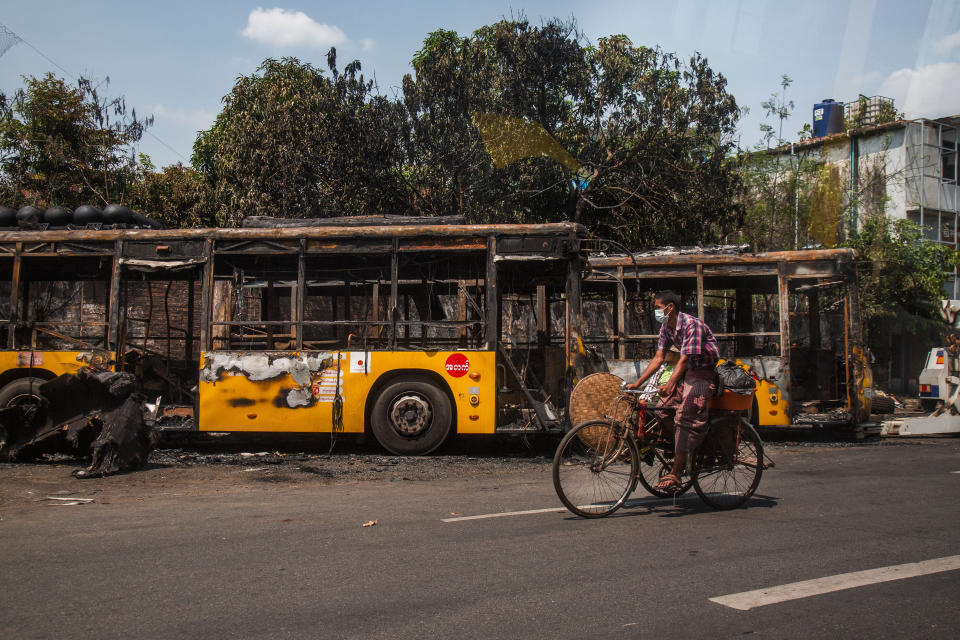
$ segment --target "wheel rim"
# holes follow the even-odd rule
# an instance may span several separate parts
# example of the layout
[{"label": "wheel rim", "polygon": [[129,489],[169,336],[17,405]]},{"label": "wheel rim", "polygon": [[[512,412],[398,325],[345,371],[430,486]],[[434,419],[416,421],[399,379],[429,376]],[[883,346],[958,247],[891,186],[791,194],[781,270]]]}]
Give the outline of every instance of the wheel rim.
[{"label": "wheel rim", "polygon": [[412,392],[405,392],[394,399],[389,408],[388,413],[390,424],[397,434],[407,438],[419,437],[428,430],[431,424],[433,415],[433,409],[428,399],[422,395]]},{"label": "wheel rim", "polygon": [[575,435],[566,441],[555,462],[555,478],[561,499],[577,514],[587,516],[605,515],[617,509],[632,489],[635,460],[625,439],[608,426],[589,427],[591,432],[582,437]]},{"label": "wheel rim", "polygon": [[10,398],[6,405],[7,407],[20,406],[38,406],[41,400],[38,395],[30,393],[21,393]]},{"label": "wheel rim", "polygon": [[698,492],[705,501],[718,508],[730,508],[740,505],[752,495],[757,486],[762,469],[762,447],[747,431],[739,431],[736,441],[731,445],[726,445],[733,455],[726,454],[718,448],[725,445],[714,443],[713,451],[704,452],[698,461],[696,480]]}]

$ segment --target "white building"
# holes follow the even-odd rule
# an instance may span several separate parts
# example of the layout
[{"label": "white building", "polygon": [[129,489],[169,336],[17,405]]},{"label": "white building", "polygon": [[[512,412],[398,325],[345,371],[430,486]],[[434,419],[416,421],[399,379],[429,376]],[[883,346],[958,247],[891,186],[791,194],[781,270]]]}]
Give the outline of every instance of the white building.
[{"label": "white building", "polygon": [[[908,218],[922,227],[925,239],[958,247],[958,207],[960,203],[960,188],[958,184],[957,144],[960,115],[935,119],[899,120],[882,124],[866,126],[795,143],[788,152],[791,156],[837,168],[847,194],[845,202],[846,219],[839,222],[849,229],[867,213],[881,209],[889,218]],[[946,287],[951,298],[960,298],[960,283],[954,275]]]},{"label": "white building", "polygon": [[[891,219],[907,218],[918,224],[927,240],[958,247],[958,218],[960,202],[957,147],[960,115],[931,119],[900,120],[858,127],[795,143],[781,157],[789,155],[792,167],[798,160],[818,162],[829,169],[836,169],[843,189],[842,219],[836,221],[838,232],[854,228],[867,215],[882,212]],[[888,347],[877,366],[881,386],[900,392],[914,393],[925,350],[940,336],[910,334],[907,329],[892,327]],[[947,297],[960,299],[960,279],[955,271],[950,274],[945,287]]]}]

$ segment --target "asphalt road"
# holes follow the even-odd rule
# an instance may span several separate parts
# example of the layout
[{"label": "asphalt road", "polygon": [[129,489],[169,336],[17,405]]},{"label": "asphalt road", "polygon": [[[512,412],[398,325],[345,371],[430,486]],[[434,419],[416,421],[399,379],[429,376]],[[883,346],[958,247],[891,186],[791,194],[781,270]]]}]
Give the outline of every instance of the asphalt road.
[{"label": "asphalt road", "polygon": [[960,571],[954,570],[837,591],[741,611],[712,602],[709,598],[833,575],[960,555],[960,438],[880,446],[773,451],[778,466],[765,474],[758,494],[744,509],[715,513],[692,495],[675,502],[635,496],[624,510],[607,519],[587,521],[556,511],[443,522],[457,517],[557,508],[547,466],[537,465],[508,474],[415,481],[240,483],[241,472],[199,480],[178,468],[156,469],[119,489],[115,479],[83,481],[82,493],[97,496],[92,503],[64,507],[43,499],[70,477],[68,467],[45,466],[10,485],[30,497],[0,493],[0,574],[4,579],[0,624],[5,638],[619,638],[959,638]]}]

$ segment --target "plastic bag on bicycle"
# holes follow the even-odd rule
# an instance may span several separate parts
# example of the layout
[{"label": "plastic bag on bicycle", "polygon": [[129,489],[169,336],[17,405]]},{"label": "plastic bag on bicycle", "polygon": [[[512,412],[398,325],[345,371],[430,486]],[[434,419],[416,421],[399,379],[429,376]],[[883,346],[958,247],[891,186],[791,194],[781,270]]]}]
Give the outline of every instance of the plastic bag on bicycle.
[{"label": "plastic bag on bicycle", "polygon": [[717,395],[708,402],[711,409],[735,411],[748,410],[752,405],[756,384],[754,378],[741,367],[732,361],[725,361],[717,366],[718,384]]}]

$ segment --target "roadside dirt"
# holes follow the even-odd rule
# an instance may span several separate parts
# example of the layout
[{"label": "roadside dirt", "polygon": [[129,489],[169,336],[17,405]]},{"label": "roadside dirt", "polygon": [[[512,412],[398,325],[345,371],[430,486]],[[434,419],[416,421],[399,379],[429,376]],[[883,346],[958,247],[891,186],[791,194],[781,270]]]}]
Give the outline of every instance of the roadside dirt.
[{"label": "roadside dirt", "polygon": [[[517,440],[463,439],[450,443],[440,455],[421,457],[386,456],[374,443],[345,439],[338,441],[331,455],[328,441],[313,437],[275,437],[232,435],[221,437],[200,436],[168,438],[150,456],[147,466],[141,471],[104,478],[83,480],[72,477],[73,471],[84,466],[85,461],[63,454],[48,454],[36,462],[0,464],[0,518],[4,512],[51,506],[81,507],[86,499],[101,503],[150,500],[155,497],[227,494],[292,490],[305,486],[428,481],[510,476],[529,473],[542,476],[548,484],[554,441],[542,441],[529,448]],[[808,434],[766,438],[766,454],[776,462],[798,453],[849,447],[948,446],[950,438],[869,439],[864,441],[840,440],[827,434]]]}]

